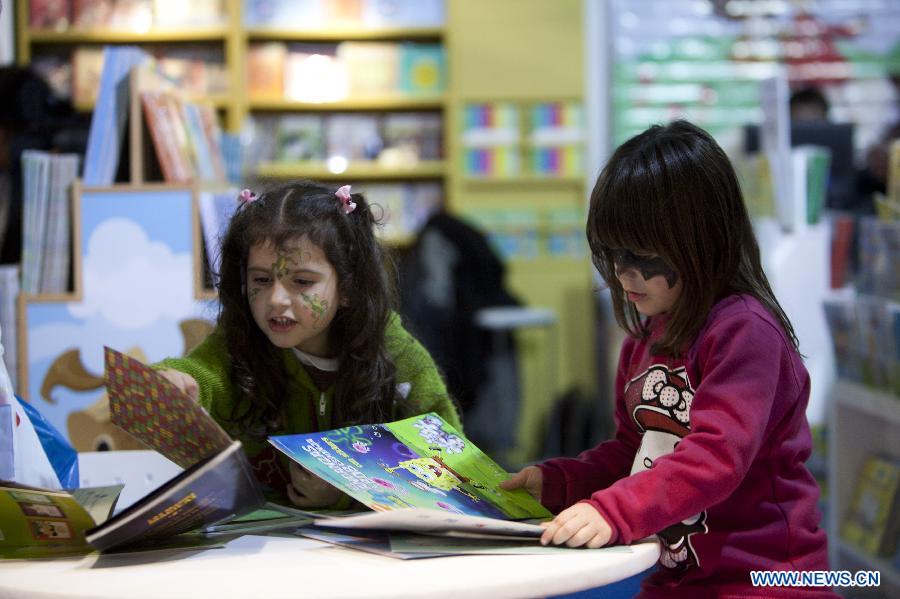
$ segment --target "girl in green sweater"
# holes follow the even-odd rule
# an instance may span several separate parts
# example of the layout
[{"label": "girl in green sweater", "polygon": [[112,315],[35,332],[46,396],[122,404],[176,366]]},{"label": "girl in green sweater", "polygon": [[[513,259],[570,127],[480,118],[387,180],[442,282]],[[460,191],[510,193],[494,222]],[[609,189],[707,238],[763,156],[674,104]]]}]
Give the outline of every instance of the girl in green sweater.
[{"label": "girl in green sweater", "polygon": [[248,190],[241,192],[239,205],[222,241],[218,288],[220,308],[216,330],[184,358],[170,358],[157,365],[165,377],[196,400],[234,437],[242,441],[259,481],[301,508],[337,507],[350,498],[279,454],[265,442],[268,435],[314,432],[356,424],[384,422],[433,411],[461,431],[460,417],[428,352],[404,330],[397,315],[391,309],[391,288],[384,266],[384,256],[373,230],[377,220],[362,194],[351,193],[349,184],[336,189],[306,180],[275,187],[257,196]]}]

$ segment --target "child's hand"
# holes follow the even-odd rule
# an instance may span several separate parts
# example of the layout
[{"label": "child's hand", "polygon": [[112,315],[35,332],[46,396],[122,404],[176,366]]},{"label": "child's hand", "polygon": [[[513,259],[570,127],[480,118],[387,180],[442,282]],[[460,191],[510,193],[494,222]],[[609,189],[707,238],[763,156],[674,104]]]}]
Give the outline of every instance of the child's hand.
[{"label": "child's hand", "polygon": [[165,369],[157,371],[173,384],[177,388],[196,402],[199,397],[199,388],[195,379],[191,376],[185,373],[171,369]]},{"label": "child's hand", "polygon": [[500,487],[506,490],[513,490],[519,488],[523,488],[539,502],[541,498],[542,485],[543,479],[541,470],[535,466],[527,466],[510,478],[500,483]]},{"label": "child's hand", "polygon": [[290,500],[295,506],[306,509],[326,508],[334,505],[342,497],[342,492],[319,477],[311,473],[295,462],[290,462],[290,469],[291,483],[287,485],[287,494]]},{"label": "child's hand", "polygon": [[588,548],[598,548],[608,544],[612,534],[611,527],[595,508],[586,503],[577,503],[558,514],[552,521],[540,524],[546,528],[541,537],[541,545],[547,545],[551,543],[558,545],[564,544],[570,547],[586,546]]}]

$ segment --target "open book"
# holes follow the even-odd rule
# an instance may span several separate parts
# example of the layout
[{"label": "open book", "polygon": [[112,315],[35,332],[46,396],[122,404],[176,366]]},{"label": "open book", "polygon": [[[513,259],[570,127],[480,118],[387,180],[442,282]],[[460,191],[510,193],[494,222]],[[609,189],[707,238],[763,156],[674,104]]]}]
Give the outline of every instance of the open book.
[{"label": "open book", "polygon": [[158,542],[184,532],[215,525],[254,511],[266,502],[239,441],[231,441],[227,433],[193,401],[182,393],[164,377],[139,361],[107,347],[105,351],[105,378],[112,422],[186,470],[110,519],[86,532],[86,541],[102,551],[126,546]]},{"label": "open book", "polygon": [[316,522],[329,526],[429,531],[457,531],[514,536],[539,536],[543,529],[538,525],[511,521],[516,520],[549,518],[551,514],[524,490],[506,491],[498,485],[509,476],[506,471],[435,413],[430,413],[390,423],[348,427],[324,432],[269,437],[270,443],[310,471],[377,512],[348,518],[320,520]]},{"label": "open book", "polygon": [[255,481],[248,461],[240,443],[235,441],[224,450],[211,456],[189,468],[117,515],[85,533],[85,541],[101,551],[167,539],[177,534],[224,522],[256,509],[265,503],[262,493]]},{"label": "open book", "polygon": [[[325,525],[334,526],[428,531],[451,530],[514,536],[540,536],[541,527],[515,520],[550,518],[550,513],[524,490],[505,491],[498,484],[509,477],[506,471],[437,415],[432,413],[390,423],[356,426],[309,434],[271,436],[269,442],[305,468],[378,513],[358,516],[328,516]],[[132,507],[145,514],[162,505],[165,509],[205,480],[209,470],[227,466],[227,473],[213,485],[232,486],[234,515],[245,514],[261,506],[264,501],[241,450],[203,409],[157,372],[119,352],[106,347],[106,378],[112,422],[176,463],[189,470]],[[211,525],[225,517],[225,513],[211,513],[201,520],[185,519],[177,531]],[[100,528],[110,531],[123,526],[114,519]],[[173,484],[182,494],[168,493]],[[144,539],[150,530],[133,538]],[[200,459],[207,460],[197,466],[193,465]],[[136,518],[123,514],[116,518]]]},{"label": "open book", "polygon": [[83,488],[68,490],[52,490],[33,487],[0,480],[0,558],[9,559],[39,558],[85,554],[93,549],[85,542],[85,531],[106,520],[112,513],[123,485]]}]

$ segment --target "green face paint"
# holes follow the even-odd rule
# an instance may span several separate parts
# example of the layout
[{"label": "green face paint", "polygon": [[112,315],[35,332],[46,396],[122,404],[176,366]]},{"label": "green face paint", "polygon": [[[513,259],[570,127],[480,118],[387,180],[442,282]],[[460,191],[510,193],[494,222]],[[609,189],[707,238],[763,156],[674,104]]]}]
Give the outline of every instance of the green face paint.
[{"label": "green face paint", "polygon": [[303,301],[312,311],[314,315],[314,328],[317,328],[319,320],[324,316],[328,309],[328,302],[316,294],[311,296],[305,293],[300,293]]},{"label": "green face paint", "polygon": [[255,287],[250,289],[248,293],[248,297],[249,303],[252,303],[259,294],[261,292],[261,288]]},{"label": "green face paint", "polygon": [[294,264],[294,261],[286,254],[279,253],[276,262],[272,264],[272,269],[274,276],[280,280],[288,274],[288,266]]}]

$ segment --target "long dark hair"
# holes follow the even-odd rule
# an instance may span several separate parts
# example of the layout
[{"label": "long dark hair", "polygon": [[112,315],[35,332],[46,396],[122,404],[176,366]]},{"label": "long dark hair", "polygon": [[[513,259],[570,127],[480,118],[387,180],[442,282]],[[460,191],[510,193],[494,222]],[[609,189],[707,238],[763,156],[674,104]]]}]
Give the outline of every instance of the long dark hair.
[{"label": "long dark hair", "polygon": [[271,431],[284,423],[281,402],[287,383],[282,350],[273,345],[255,323],[249,306],[245,282],[249,248],[268,241],[278,248],[285,248],[303,236],[322,249],[337,274],[339,297],[346,299],[347,307],[339,307],[329,328],[340,362],[333,403],[334,425],[380,422],[389,416],[396,392],[395,367],[385,348],[385,332],[394,302],[394,287],[389,280],[383,252],[374,232],[377,219],[363,196],[355,192],[351,198],[357,207],[350,213],[345,213],[333,187],[305,180],[268,188],[253,201],[244,203],[233,216],[222,242],[218,291],[220,302],[218,326],[225,336],[232,363],[232,377],[240,395],[231,414],[217,415],[237,424],[245,433],[261,421]]},{"label": "long dark hair", "polygon": [[592,192],[586,230],[594,264],[611,291],[614,313],[619,324],[633,336],[647,335],[646,324],[632,303],[627,302],[614,268],[614,250],[627,249],[638,253],[659,255],[677,271],[683,284],[664,334],[654,347],[654,352],[678,356],[698,333],[715,302],[729,294],[740,293],[754,296],[777,318],[795,349],[799,346],[792,325],[777,300],[762,268],[759,249],[736,175],[726,154],[708,133],[683,119],[664,126],[656,125],[630,139],[617,148],[599,176]]}]

